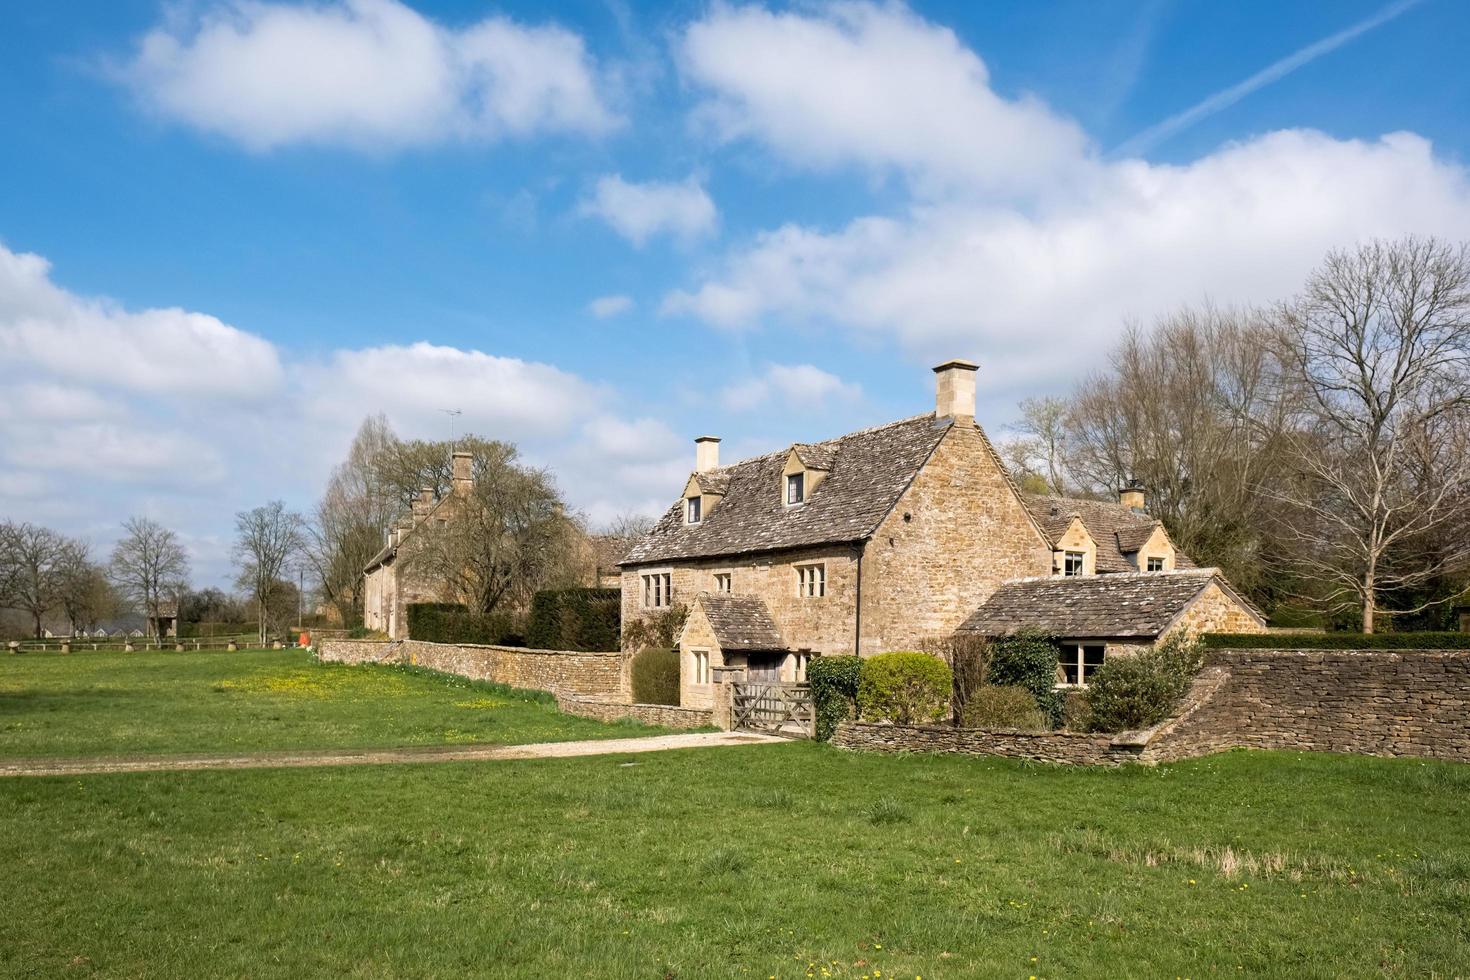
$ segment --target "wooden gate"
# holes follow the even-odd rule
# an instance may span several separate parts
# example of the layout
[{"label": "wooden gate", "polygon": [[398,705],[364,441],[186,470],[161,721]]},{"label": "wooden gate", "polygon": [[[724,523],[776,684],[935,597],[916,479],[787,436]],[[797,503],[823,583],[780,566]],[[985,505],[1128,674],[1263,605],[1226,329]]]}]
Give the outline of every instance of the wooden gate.
[{"label": "wooden gate", "polygon": [[756,681],[732,683],[732,704],[733,728],[767,734],[814,738],[815,724],[815,713],[809,685],[805,683],[791,683]]}]

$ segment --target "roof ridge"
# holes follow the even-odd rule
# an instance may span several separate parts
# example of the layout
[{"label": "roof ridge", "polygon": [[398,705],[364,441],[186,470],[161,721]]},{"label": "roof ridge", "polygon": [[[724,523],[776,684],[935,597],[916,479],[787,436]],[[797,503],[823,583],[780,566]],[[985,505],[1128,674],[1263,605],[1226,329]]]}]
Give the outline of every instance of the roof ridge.
[{"label": "roof ridge", "polygon": [[1143,571],[1098,574],[1083,576],[1047,575],[1019,577],[1003,580],[1000,585],[1005,585],[1043,581],[1066,581],[1073,580],[1081,582],[1128,580],[1150,578],[1183,577],[1223,577],[1220,568],[1213,566],[1206,566],[1153,572]]},{"label": "roof ridge", "polygon": [[741,459],[694,475],[699,475],[729,471],[748,464],[785,456],[798,447],[818,448],[832,446],[854,437],[872,434],[891,428],[935,417],[935,412],[929,412],[857,430],[823,440],[812,442],[795,441],[782,448],[758,455]]}]

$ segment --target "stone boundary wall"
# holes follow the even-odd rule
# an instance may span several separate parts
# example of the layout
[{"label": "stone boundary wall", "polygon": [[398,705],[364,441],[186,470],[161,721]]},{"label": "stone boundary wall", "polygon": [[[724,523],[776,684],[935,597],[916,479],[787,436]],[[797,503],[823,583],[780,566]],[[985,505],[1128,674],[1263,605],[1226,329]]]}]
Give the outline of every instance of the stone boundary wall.
[{"label": "stone boundary wall", "polygon": [[1221,669],[1227,676],[1214,696],[1142,749],[1143,761],[1171,761],[1239,747],[1326,751],[1387,756],[1408,756],[1470,761],[1470,651],[1421,651],[1215,650],[1207,652],[1207,667]]},{"label": "stone boundary wall", "polygon": [[1176,716],[1148,730],[1111,735],[1065,732],[1034,732],[843,722],[833,736],[833,745],[864,750],[950,752],[1011,757],[1063,763],[1112,766],[1129,761],[1156,763],[1195,757],[1238,747],[1435,758],[1470,762],[1470,651],[1357,651],[1223,650],[1208,652],[1206,666],[1186,696]]},{"label": "stone boundary wall", "polygon": [[947,726],[911,726],[847,721],[838,724],[831,743],[842,748],[889,752],[942,752],[1010,757],[1057,763],[1113,766],[1137,758],[1130,752],[1113,749],[1113,735],[1066,732],[1033,732],[1003,729],[964,729]]},{"label": "stone boundary wall", "polygon": [[676,729],[688,729],[715,726],[714,710],[654,704],[631,704],[614,698],[593,698],[562,695],[557,698],[558,708],[566,713],[608,722],[632,719],[645,724]]},{"label": "stone boundary wall", "polygon": [[442,644],[413,640],[396,641],[324,640],[318,650],[322,661],[349,663],[389,662],[410,664],[460,676],[562,695],[576,695],[617,699],[622,693],[623,655],[619,652],[552,651],[488,645]]}]

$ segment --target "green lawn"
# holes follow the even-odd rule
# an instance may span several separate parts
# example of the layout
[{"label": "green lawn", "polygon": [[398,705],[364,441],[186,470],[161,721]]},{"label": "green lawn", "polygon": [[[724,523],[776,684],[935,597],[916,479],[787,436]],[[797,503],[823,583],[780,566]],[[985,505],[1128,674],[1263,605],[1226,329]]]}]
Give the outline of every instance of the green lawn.
[{"label": "green lawn", "polygon": [[[86,977],[497,977],[762,978],[1356,976],[1450,977],[1470,974],[1470,765],[1320,755],[1240,752],[1155,769],[1089,770],[960,757],[860,755],[804,742],[563,760],[0,779],[0,976]],[[100,742],[169,749],[218,747],[220,731],[262,743],[260,729],[289,733],[299,744],[442,739],[480,710],[501,721],[479,730],[486,739],[577,724],[537,706],[455,707],[501,694],[387,668],[320,667],[292,654],[162,656],[151,662],[141,654],[107,665],[78,656],[6,666],[5,723],[18,702],[27,724],[4,729],[7,754],[19,732],[30,755],[93,751]],[[20,675],[51,680],[52,710],[38,711],[12,689]],[[133,692],[115,705],[99,683]],[[301,694],[322,684],[336,695]]]},{"label": "green lawn", "polygon": [[408,668],[313,663],[303,651],[97,653],[0,655],[0,758],[156,753],[461,744],[508,744],[622,736],[653,730],[631,725],[609,725],[559,713],[550,697]]}]

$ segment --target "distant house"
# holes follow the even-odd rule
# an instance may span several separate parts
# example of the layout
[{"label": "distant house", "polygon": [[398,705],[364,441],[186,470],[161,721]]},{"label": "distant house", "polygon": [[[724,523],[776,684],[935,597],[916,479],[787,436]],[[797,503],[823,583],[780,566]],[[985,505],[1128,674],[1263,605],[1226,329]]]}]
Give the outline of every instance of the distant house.
[{"label": "distant house", "polygon": [[469,452],[454,452],[452,456],[450,493],[436,499],[433,488],[423,488],[407,512],[389,529],[385,545],[364,568],[364,624],[370,629],[381,631],[396,639],[407,638],[407,607],[410,603],[440,601],[441,584],[405,571],[402,555],[414,546],[414,532],[429,522],[442,526],[458,518],[473,490],[473,458]]},{"label": "distant house", "polygon": [[[801,681],[813,656],[921,648],[966,626],[978,632],[1011,627],[1010,613],[1017,612],[1034,624],[1103,651],[1062,653],[1057,682],[1085,683],[1087,671],[1121,640],[1151,642],[1150,631],[1191,617],[1209,627],[1260,631],[1265,620],[1213,570],[1200,570],[1175,547],[1161,523],[1147,513],[1143,490],[1127,485],[1114,502],[1023,495],[974,417],[976,366],[953,360],[936,368],[936,411],[822,442],[794,444],[771,454],[721,467],[716,437],[696,439],[695,466],[678,501],[621,562],[624,624],[685,604],[689,611],[680,641],[682,704],[712,705],[719,673],[734,670],[751,679]],[[1052,617],[1061,605],[1085,600],[1114,617],[1070,626]],[[1139,610],[1158,610],[1152,617],[1134,617]]]}]

